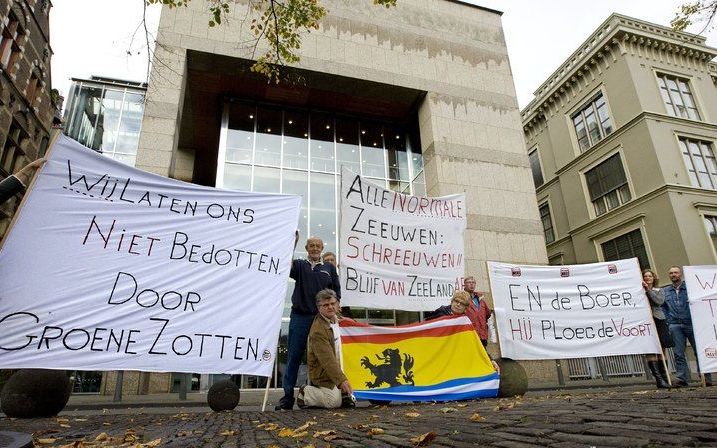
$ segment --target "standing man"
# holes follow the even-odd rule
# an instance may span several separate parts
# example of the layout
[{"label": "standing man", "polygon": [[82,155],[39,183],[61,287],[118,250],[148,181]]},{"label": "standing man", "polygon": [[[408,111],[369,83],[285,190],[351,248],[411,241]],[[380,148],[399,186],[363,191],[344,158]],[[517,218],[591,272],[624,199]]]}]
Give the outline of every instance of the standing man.
[{"label": "standing man", "polygon": [[471,297],[472,303],[466,311],[466,315],[470,318],[476,328],[480,340],[484,347],[487,347],[489,334],[488,327],[488,320],[492,314],[492,311],[484,300],[483,295],[475,290],[476,286],[476,282],[473,276],[469,276],[464,279],[464,289]]},{"label": "standing man", "polygon": [[336,293],[330,289],[325,289],[316,294],[316,304],[320,313],[314,318],[310,331],[308,341],[308,363],[310,384],[301,387],[297,399],[297,403],[300,408],[311,407],[329,408],[348,407],[355,407],[352,397],[353,389],[341,367],[341,342],[337,312],[338,304]]},{"label": "standing man", "polygon": [[[293,259],[289,276],[296,281],[292,297],[292,307],[290,319],[287,348],[287,362],[283,377],[283,384],[284,394],[275,409],[292,410],[294,405],[294,389],[297,379],[299,367],[306,348],[310,328],[317,313],[316,298],[318,292],[324,289],[332,289],[340,298],[340,286],[338,277],[335,267],[328,263],[321,263],[321,254],[325,245],[319,237],[311,237],[307,239],[305,248],[309,259]],[[295,242],[295,246],[299,236],[297,231]]]},{"label": "standing man", "polygon": [[[666,312],[667,322],[674,341],[674,352],[678,379],[672,386],[677,387],[687,387],[690,379],[690,371],[685,354],[688,339],[697,360],[697,354],[686,287],[685,283],[682,278],[682,269],[678,266],[673,266],[667,271],[672,284],[663,288],[665,299],[664,305]],[[706,385],[711,385],[711,374],[705,374]]]}]

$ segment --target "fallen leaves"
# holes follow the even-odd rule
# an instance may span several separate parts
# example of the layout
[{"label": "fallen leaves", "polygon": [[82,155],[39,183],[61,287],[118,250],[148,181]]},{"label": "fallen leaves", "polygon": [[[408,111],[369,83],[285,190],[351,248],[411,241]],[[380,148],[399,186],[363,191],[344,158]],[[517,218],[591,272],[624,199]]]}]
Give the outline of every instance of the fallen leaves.
[{"label": "fallen leaves", "polygon": [[53,438],[43,438],[41,439],[37,439],[36,442],[37,444],[44,445],[49,445],[54,443],[57,439]]},{"label": "fallen leaves", "polygon": [[267,431],[273,431],[277,429],[278,429],[278,424],[272,423],[264,423],[256,426],[258,428],[263,429]]},{"label": "fallen leaves", "polygon": [[420,417],[420,413],[414,412],[409,412],[404,414],[407,417],[412,418],[416,418]]},{"label": "fallen leaves", "polygon": [[479,413],[475,413],[471,415],[470,420],[474,422],[477,422],[485,420],[484,416],[483,418]]},{"label": "fallen leaves", "polygon": [[457,411],[457,409],[452,407],[445,407],[440,409],[439,408],[439,412],[444,413],[444,414],[453,412]]},{"label": "fallen leaves", "polygon": [[219,433],[221,434],[218,435],[225,436],[232,436],[236,435],[238,431],[234,430],[225,430]]},{"label": "fallen leaves", "polygon": [[385,431],[381,428],[375,427],[374,428],[370,428],[368,432],[368,435],[371,436],[384,434]]},{"label": "fallen leaves", "polygon": [[428,446],[438,435],[434,432],[428,432],[410,439],[413,445],[417,447],[421,447]]}]

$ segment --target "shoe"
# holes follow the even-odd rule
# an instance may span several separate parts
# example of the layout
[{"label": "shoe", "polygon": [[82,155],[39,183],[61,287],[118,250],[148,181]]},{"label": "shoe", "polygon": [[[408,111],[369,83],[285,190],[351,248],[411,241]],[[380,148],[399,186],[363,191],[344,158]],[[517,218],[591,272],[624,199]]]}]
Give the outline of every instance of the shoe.
[{"label": "shoe", "polygon": [[712,381],[706,381],[705,384],[706,387],[712,387],[714,385]]},{"label": "shoe", "polygon": [[342,395],[342,399],[341,408],[354,408],[356,407],[356,403],[354,398],[352,397],[354,396],[346,395]]},{"label": "shoe", "polygon": [[292,410],[293,408],[294,402],[294,398],[285,396],[280,399],[279,404],[275,406],[275,410]]},{"label": "shoe", "polygon": [[675,387],[687,387],[690,385],[685,381],[683,380],[678,378],[677,380],[673,382],[672,386]]},{"label": "shoe", "polygon": [[647,363],[650,371],[655,379],[657,389],[658,388],[668,388],[670,387],[665,377],[663,377],[662,372],[659,365],[657,361],[651,361]]}]

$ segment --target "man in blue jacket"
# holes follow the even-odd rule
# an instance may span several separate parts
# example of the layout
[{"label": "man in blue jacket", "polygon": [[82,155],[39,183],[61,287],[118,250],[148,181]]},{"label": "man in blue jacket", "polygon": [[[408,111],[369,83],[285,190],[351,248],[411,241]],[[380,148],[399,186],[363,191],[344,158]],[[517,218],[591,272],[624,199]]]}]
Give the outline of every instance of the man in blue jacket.
[{"label": "man in blue jacket", "polygon": [[[663,288],[665,299],[664,305],[667,321],[674,343],[674,352],[678,379],[672,386],[681,387],[688,386],[690,378],[690,370],[685,356],[687,340],[690,344],[697,360],[697,353],[686,287],[685,283],[682,278],[682,269],[678,266],[672,266],[668,272],[672,284]],[[706,385],[711,385],[711,374],[705,374]]]},{"label": "man in blue jacket", "polygon": [[[331,263],[322,263],[321,256],[324,246],[323,241],[316,237],[309,237],[306,243],[307,259],[293,259],[289,276],[296,281],[292,297],[292,308],[290,318],[287,348],[287,362],[283,377],[283,384],[284,394],[275,410],[289,410],[294,408],[294,388],[296,384],[300,363],[306,349],[309,332],[315,316],[318,312],[316,304],[316,294],[323,289],[332,289],[340,299],[340,285],[336,269]],[[299,236],[297,231],[295,245]]]}]

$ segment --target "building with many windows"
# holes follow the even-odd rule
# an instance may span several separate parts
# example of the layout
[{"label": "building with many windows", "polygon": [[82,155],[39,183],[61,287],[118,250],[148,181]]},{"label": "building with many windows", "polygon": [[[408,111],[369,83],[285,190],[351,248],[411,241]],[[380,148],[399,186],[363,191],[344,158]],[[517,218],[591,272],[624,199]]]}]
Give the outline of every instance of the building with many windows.
[{"label": "building with many windows", "polygon": [[717,54],[717,49],[706,46],[704,37],[674,31],[669,28],[613,13],[536,91],[534,100],[521,111],[524,132],[550,264],[574,264],[637,257],[642,268],[650,267],[662,276],[662,284],[668,281],[666,273],[671,265],[717,264],[715,240],[717,229],[717,166],[715,159],[717,136],[717,65],[711,62]]},{"label": "building with many windows", "polygon": [[[0,178],[4,178],[38,157],[43,156],[49,144],[50,132],[62,99],[51,90],[50,62],[52,52],[49,42],[49,15],[51,4],[49,0],[26,1],[0,0]],[[11,200],[0,207],[0,236],[4,233],[19,200]]]},{"label": "building with many windows", "polygon": [[[208,28],[209,15],[203,2],[191,2],[187,7],[162,9],[155,60],[150,80],[136,161],[137,168],[199,184],[256,191],[299,194],[303,197],[299,226],[302,241],[309,235],[319,235],[325,242],[327,251],[337,252],[338,205],[337,186],[343,165],[381,185],[399,191],[436,196],[465,192],[467,198],[466,273],[476,276],[480,288],[489,288],[485,260],[499,260],[533,264],[546,262],[543,235],[526,156],[513,81],[499,12],[464,2],[407,0],[390,9],[378,8],[369,0],[346,1],[324,0],[328,15],[321,20],[319,29],[303,36],[299,63],[285,71],[283,82],[276,84],[250,71],[254,51],[249,28],[239,26],[248,14],[246,3],[235,3],[224,25]],[[351,309],[355,318],[373,323],[390,325],[418,321],[421,313],[392,310]],[[173,387],[176,377],[152,375],[149,391]],[[552,364],[543,372],[538,362],[529,368],[535,377],[556,376]],[[290,300],[288,295],[282,341],[286,338]],[[202,375],[198,388],[204,389],[212,380]],[[246,386],[261,384],[256,379],[244,378]],[[302,242],[295,255],[304,256]]]},{"label": "building with many windows", "polygon": [[134,166],[136,157],[143,114],[146,84],[109,78],[92,76],[89,80],[73,78],[66,104],[64,116],[64,133],[82,144],[118,161]]}]

